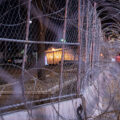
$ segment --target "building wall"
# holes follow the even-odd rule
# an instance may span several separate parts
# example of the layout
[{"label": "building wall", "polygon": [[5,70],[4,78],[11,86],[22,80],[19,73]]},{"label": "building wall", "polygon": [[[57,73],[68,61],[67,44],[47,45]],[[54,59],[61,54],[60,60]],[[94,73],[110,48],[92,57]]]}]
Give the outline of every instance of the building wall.
[{"label": "building wall", "polygon": [[[61,62],[62,53],[62,49],[61,48],[59,49],[52,48],[52,49],[46,51],[47,61],[48,64],[59,64],[60,60]],[[64,56],[64,60],[72,61],[70,60],[74,61],[72,60],[77,60],[78,59],[76,55],[74,54],[73,50],[69,49],[65,49]]]}]

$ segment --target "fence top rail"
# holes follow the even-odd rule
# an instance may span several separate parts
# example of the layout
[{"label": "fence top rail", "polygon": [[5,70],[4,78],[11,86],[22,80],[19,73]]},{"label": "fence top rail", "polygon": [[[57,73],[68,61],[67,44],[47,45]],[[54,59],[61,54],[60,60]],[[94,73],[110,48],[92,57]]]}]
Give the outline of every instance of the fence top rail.
[{"label": "fence top rail", "polygon": [[63,42],[56,42],[42,41],[32,41],[30,40],[28,41],[16,39],[2,38],[0,38],[0,41],[11,42],[23,43],[28,44],[49,44],[62,45],[80,45],[80,43],[69,43],[65,42],[67,43]]},{"label": "fence top rail", "polygon": [[[53,100],[56,100],[60,98],[61,100],[62,98],[61,103],[64,99],[64,102],[66,100],[70,100],[71,97],[72,99],[72,100],[76,98],[80,98],[80,99],[84,96],[81,94],[78,95],[74,93],[72,94],[60,96],[49,98],[42,99],[38,100],[31,101],[27,101],[26,104],[31,104],[31,103],[34,104],[32,103],[44,102],[52,100],[50,101],[52,102],[48,103],[42,104],[35,106],[32,107],[34,108],[47,105],[48,104],[50,104],[54,101],[54,103],[56,103],[58,102]],[[22,106],[26,105],[24,104],[26,103],[21,102],[23,103],[13,104],[15,105],[10,105],[2,107],[0,107],[1,112],[3,110],[7,110],[12,108],[16,108]],[[0,113],[0,115],[5,115],[3,114],[12,113],[10,112],[2,112],[4,113]]]}]

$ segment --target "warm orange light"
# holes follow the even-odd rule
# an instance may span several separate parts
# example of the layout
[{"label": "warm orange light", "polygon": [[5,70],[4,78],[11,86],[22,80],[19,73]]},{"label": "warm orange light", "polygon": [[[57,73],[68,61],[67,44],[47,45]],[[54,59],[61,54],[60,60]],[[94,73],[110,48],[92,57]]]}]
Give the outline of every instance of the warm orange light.
[{"label": "warm orange light", "polygon": [[9,58],[8,62],[12,62]]},{"label": "warm orange light", "polygon": [[[60,60],[61,62],[62,52],[62,48],[56,49],[57,48],[52,48],[48,50],[47,49],[46,54],[48,64],[59,64]],[[75,59],[73,54],[71,50],[65,50],[64,56],[64,60],[74,60]]]},{"label": "warm orange light", "polygon": [[103,57],[103,54],[101,53],[100,52],[100,56]]},{"label": "warm orange light", "polygon": [[52,51],[55,51],[55,48],[52,48]]},{"label": "warm orange light", "polygon": [[52,54],[51,56],[50,54],[50,58],[53,58]]},{"label": "warm orange light", "polygon": [[57,58],[59,58],[59,56],[54,56]]},{"label": "warm orange light", "polygon": [[83,58],[84,63],[85,62],[85,58]]},{"label": "warm orange light", "polygon": [[116,56],[116,61],[119,62],[120,62],[120,56]]}]

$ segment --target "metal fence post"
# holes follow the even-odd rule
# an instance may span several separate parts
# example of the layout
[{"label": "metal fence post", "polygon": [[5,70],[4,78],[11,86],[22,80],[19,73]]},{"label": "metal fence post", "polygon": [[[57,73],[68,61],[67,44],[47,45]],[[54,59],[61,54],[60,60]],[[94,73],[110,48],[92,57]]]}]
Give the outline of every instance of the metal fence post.
[{"label": "metal fence post", "polygon": [[[62,50],[61,63],[61,68],[60,75],[59,88],[59,97],[61,96],[63,88],[63,71],[64,67],[63,69],[64,63],[64,54],[65,50],[64,52],[65,45],[63,44],[62,46]],[[67,18],[68,10],[68,6],[69,0],[66,1],[65,13],[64,24],[63,35],[62,42],[65,43],[66,39],[66,35],[67,23]],[[58,111],[60,111],[60,105],[58,105]],[[60,98],[59,99],[60,102]],[[58,118],[59,118],[59,117],[58,116]]]},{"label": "metal fence post", "polygon": [[[25,66],[27,58],[27,53],[28,43],[25,43],[24,52],[22,66],[22,78],[21,82],[22,88],[22,94],[25,101],[25,97],[24,84],[24,78],[25,70]],[[29,34],[30,20],[30,14],[31,4],[31,0],[28,0],[28,6],[27,15],[26,28],[26,37],[25,41],[28,42],[29,40]]]},{"label": "metal fence post", "polygon": [[77,91],[78,95],[79,95],[81,87],[81,76],[80,78],[81,72],[81,29],[80,31],[81,27],[81,17],[80,19],[81,9],[80,11],[81,0],[78,0],[78,41],[79,45],[78,52],[78,69],[77,82]]},{"label": "metal fence post", "polygon": [[[62,47],[62,51],[61,62],[61,68],[60,81],[60,96],[62,91],[63,85],[63,71],[64,57],[64,50],[65,46],[63,43]],[[64,24],[63,36],[62,40],[63,38],[62,42],[64,43],[66,40],[66,34],[67,20],[68,6],[69,0],[66,1],[65,15]]]}]

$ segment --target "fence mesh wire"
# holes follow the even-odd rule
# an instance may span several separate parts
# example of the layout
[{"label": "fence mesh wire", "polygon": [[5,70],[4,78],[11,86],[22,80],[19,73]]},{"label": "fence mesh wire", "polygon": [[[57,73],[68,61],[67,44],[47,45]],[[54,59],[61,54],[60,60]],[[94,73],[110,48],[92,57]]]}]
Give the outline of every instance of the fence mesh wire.
[{"label": "fence mesh wire", "polygon": [[[38,104],[50,102],[50,99],[56,97],[59,102],[62,96],[75,94],[76,96],[81,94],[85,97],[88,116],[90,118],[93,116],[100,114],[106,111],[109,106],[110,102],[104,103],[104,99],[108,99],[110,100],[115,97],[116,94],[112,93],[112,98],[110,93],[113,92],[110,88],[108,81],[103,86],[107,85],[107,90],[102,88],[102,82],[104,78],[99,77],[105,74],[108,77],[107,80],[111,79],[107,75],[107,70],[109,71],[108,65],[110,60],[110,53],[104,42],[104,35],[101,30],[101,22],[97,15],[96,7],[96,3],[92,4],[89,0],[82,1],[72,0],[63,1],[53,0],[31,0],[26,1],[22,0],[5,0],[0,2],[0,68],[0,107],[1,113],[5,111],[12,110],[16,109],[16,107],[25,105],[21,103],[26,103],[26,107],[28,110],[27,104],[33,103]],[[102,104],[106,104],[106,107],[100,107]],[[115,81],[119,81],[116,77]],[[119,69],[117,72],[119,73]],[[112,75],[112,71],[110,74]]]}]

